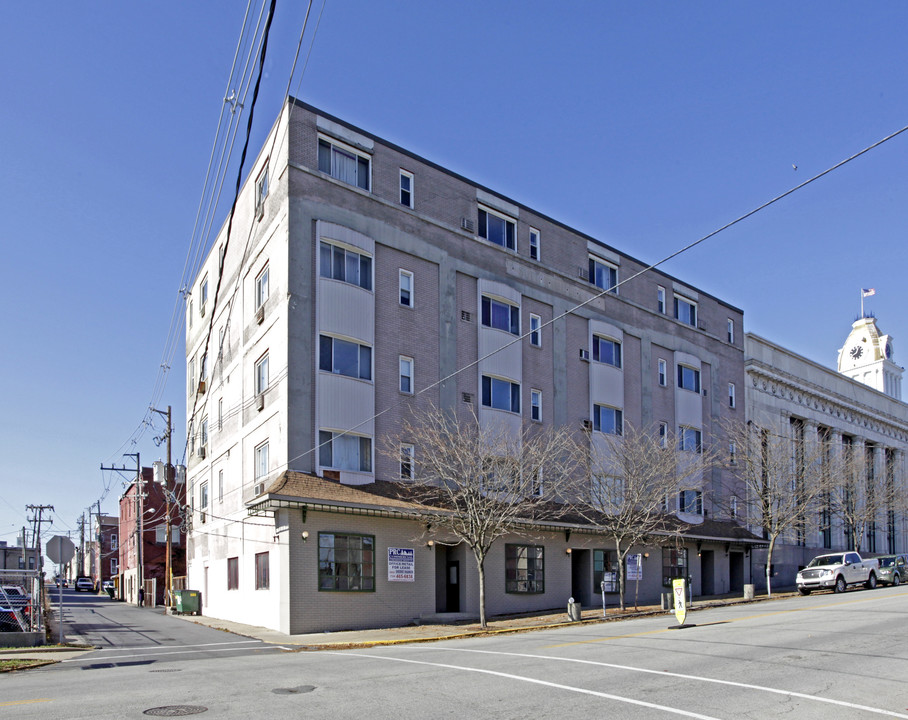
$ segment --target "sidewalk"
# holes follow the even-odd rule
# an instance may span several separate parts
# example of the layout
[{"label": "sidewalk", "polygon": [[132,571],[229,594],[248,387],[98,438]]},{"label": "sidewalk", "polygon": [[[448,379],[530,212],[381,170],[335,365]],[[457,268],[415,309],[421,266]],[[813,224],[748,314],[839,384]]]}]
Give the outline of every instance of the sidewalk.
[{"label": "sidewalk", "polygon": [[[671,616],[671,612],[657,605],[639,606],[635,609],[631,604],[623,613],[616,607],[609,607],[604,617],[601,608],[584,609],[578,622],[568,620],[567,610],[522,615],[494,616],[488,620],[486,629],[481,628],[478,621],[463,621],[452,624],[411,625],[402,627],[289,635],[275,630],[216,618],[192,615],[170,615],[176,621],[193,622],[291,649],[304,651],[348,649],[407,643],[430,642],[449,639],[529,631],[573,625],[612,622],[653,615]],[[77,644],[80,638],[66,624],[63,631],[68,646],[47,646],[35,648],[17,648],[0,650],[0,659],[40,659],[52,662],[79,656],[91,651],[91,647]],[[744,600],[739,594],[696,598],[688,608],[691,613],[711,607],[768,601],[793,595],[789,589],[774,593],[772,597],[758,596],[751,600]],[[147,611],[164,613],[164,608],[154,608]]]}]

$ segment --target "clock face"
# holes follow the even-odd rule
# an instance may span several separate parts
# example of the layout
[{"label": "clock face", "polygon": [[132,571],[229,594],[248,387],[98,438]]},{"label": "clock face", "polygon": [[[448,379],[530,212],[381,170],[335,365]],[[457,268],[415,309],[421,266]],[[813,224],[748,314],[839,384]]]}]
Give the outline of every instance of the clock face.
[{"label": "clock face", "polygon": [[862,347],[858,345],[853,347],[850,352],[851,357],[855,359],[859,359],[862,355],[863,351]]}]

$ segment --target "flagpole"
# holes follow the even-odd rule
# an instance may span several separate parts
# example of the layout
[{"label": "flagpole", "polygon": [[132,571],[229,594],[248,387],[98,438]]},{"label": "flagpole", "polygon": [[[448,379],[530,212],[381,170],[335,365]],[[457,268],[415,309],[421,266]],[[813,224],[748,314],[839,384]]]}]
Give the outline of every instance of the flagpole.
[{"label": "flagpole", "polygon": [[865,318],[864,317],[864,292],[862,287],[860,294],[861,294],[861,319]]}]

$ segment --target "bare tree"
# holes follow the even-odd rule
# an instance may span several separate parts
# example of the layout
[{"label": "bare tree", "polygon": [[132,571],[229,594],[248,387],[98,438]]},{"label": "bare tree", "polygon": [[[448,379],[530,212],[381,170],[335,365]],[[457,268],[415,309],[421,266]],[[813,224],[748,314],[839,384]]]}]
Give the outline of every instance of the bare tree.
[{"label": "bare tree", "polygon": [[[479,578],[480,625],[486,628],[485,587],[485,561],[494,543],[504,535],[531,533],[532,520],[551,519],[561,512],[560,505],[547,499],[559,497],[561,489],[576,470],[576,445],[567,430],[524,425],[517,431],[510,426],[481,422],[473,412],[458,414],[431,407],[404,423],[400,436],[387,440],[385,450],[412,468],[412,479],[406,486],[406,497],[418,505],[417,515],[436,532],[449,535],[468,546],[473,554]],[[413,456],[400,457],[400,448],[403,442],[414,448]]]},{"label": "bare tree", "polygon": [[786,434],[752,422],[727,424],[725,428],[730,448],[728,463],[733,486],[725,489],[723,496],[735,504],[733,515],[752,528],[758,528],[768,542],[766,569],[767,594],[771,595],[772,558],[777,543],[785,537],[791,537],[800,544],[806,543],[807,534],[821,526],[829,500],[830,477],[833,475],[827,439],[823,435],[813,439],[804,437],[804,424],[793,419]]},{"label": "bare tree", "polygon": [[574,507],[585,522],[598,529],[614,543],[618,568],[620,608],[625,609],[626,557],[633,548],[664,541],[667,537],[678,536],[686,527],[666,509],[669,499],[674,498],[679,489],[688,488],[697,493],[701,492],[704,469],[711,464],[710,453],[705,452],[698,438],[691,445],[682,447],[670,436],[659,433],[657,429],[638,429],[625,422],[621,435],[598,433],[589,440],[589,467],[583,481],[584,485],[576,489]]}]

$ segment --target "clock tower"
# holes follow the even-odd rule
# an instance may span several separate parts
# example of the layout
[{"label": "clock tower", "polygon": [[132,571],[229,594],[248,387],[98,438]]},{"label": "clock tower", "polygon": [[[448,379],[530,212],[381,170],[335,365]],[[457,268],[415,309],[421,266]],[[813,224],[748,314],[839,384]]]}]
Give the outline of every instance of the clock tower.
[{"label": "clock tower", "polygon": [[852,329],[843,346],[838,352],[838,371],[847,376],[882,392],[901,401],[901,376],[904,370],[893,362],[893,344],[891,336],[880,334],[874,317],[863,317],[853,323]]}]

